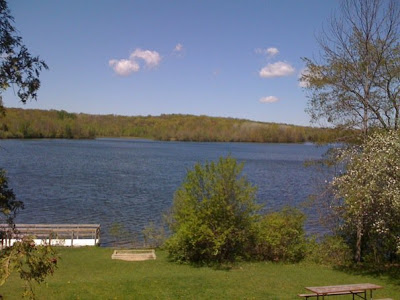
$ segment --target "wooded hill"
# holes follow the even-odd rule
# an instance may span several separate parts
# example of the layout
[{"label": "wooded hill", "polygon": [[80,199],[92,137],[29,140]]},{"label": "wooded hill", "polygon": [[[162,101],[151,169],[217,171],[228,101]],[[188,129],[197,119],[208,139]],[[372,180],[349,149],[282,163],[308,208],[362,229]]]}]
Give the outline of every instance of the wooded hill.
[{"label": "wooded hill", "polygon": [[258,122],[240,119],[176,114],[156,116],[137,116],[97,115],[69,113],[65,111],[49,110],[40,110],[8,108],[4,117],[0,117],[0,138],[84,138],[107,137],[128,137],[143,138],[167,141],[233,142],[268,142],[275,143],[332,142],[340,140],[346,134],[333,129],[328,129],[280,124]]}]

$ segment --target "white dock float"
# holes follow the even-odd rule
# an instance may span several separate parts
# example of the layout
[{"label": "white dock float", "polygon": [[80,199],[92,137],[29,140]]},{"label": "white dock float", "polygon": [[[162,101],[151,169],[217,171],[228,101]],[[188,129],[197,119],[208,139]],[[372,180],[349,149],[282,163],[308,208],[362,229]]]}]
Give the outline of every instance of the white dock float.
[{"label": "white dock float", "polygon": [[18,241],[25,237],[31,237],[37,246],[45,244],[49,245],[77,247],[82,246],[95,246],[100,244],[100,224],[15,224],[15,230],[11,229],[8,224],[0,224],[0,248],[11,246],[17,241]]}]

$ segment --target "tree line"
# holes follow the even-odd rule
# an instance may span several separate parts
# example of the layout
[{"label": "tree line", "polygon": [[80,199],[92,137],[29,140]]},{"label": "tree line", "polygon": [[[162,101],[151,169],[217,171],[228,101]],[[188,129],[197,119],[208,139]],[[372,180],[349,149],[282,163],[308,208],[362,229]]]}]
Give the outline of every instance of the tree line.
[{"label": "tree line", "polygon": [[30,109],[8,108],[5,116],[0,119],[0,138],[4,139],[11,138],[72,138],[76,139],[103,137],[118,137],[143,138],[167,141],[229,142],[290,143],[299,143],[308,142],[325,143],[342,141],[352,135],[352,131],[341,131],[329,128],[322,128],[250,121],[242,119],[175,114],[156,116],[135,116],[97,115],[69,113],[63,110],[36,110]]}]

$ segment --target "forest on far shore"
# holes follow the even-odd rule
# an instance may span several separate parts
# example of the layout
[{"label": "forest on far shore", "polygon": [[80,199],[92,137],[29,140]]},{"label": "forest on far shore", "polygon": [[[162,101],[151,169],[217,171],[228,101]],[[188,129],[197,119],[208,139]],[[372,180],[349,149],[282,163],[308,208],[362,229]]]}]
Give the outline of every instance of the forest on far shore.
[{"label": "forest on far shore", "polygon": [[230,142],[288,143],[301,143],[306,142],[325,143],[342,141],[347,137],[351,136],[350,132],[341,131],[334,129],[259,122],[240,119],[175,114],[156,116],[136,116],[98,115],[70,113],[63,110],[46,110],[7,108],[6,116],[0,117],[0,139],[15,138],[57,138],[80,139],[90,139],[98,137],[116,137],[141,138],[168,141]]}]

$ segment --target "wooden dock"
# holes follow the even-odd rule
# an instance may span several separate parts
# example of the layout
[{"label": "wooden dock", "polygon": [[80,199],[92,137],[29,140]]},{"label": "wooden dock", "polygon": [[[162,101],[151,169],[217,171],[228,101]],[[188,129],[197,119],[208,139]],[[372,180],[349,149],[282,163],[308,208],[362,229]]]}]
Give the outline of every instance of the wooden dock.
[{"label": "wooden dock", "polygon": [[0,248],[11,246],[17,241],[25,237],[31,237],[34,241],[36,245],[44,244],[62,246],[95,246],[100,244],[100,224],[15,224],[15,230],[11,229],[8,224],[0,224]]}]

